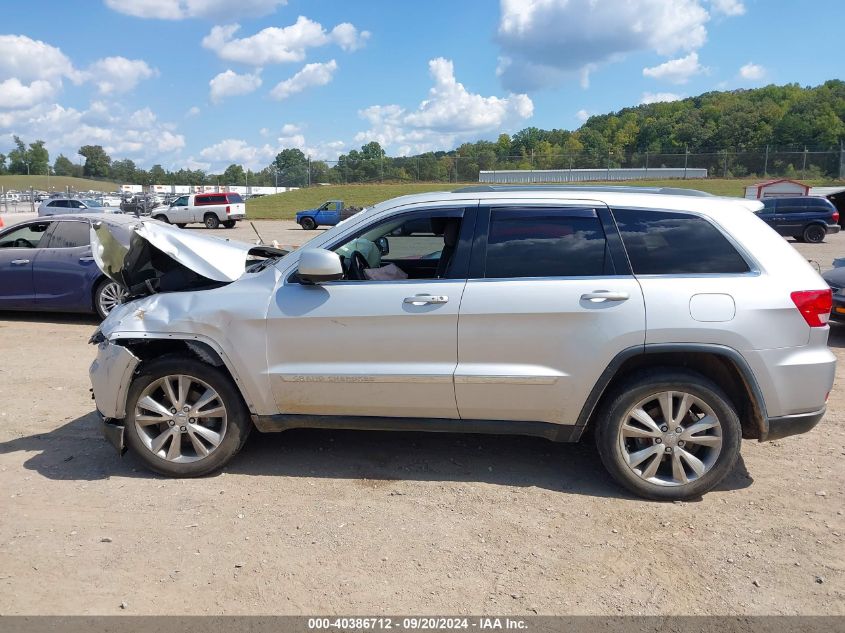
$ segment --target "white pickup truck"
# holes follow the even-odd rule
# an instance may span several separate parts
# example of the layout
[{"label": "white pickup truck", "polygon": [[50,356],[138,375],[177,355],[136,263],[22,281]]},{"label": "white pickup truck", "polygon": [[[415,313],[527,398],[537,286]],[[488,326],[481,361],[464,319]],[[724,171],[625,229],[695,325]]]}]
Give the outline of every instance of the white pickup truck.
[{"label": "white pickup truck", "polygon": [[190,223],[203,223],[208,229],[215,229],[221,225],[227,228],[233,228],[237,221],[245,219],[245,204],[239,193],[227,192],[208,193],[185,195],[181,196],[172,202],[169,207],[157,207],[153,209],[151,214],[153,218],[167,223],[174,224],[181,228]]}]

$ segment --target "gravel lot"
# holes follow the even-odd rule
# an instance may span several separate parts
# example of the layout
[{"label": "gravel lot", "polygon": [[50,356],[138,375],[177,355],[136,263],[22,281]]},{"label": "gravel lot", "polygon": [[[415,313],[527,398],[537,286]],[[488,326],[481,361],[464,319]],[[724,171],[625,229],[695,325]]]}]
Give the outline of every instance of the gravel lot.
[{"label": "gravel lot", "polygon": [[[725,483],[696,503],[650,503],[629,497],[605,475],[592,444],[558,445],[539,439],[484,436],[321,431],[293,431],[276,435],[253,434],[244,450],[224,472],[201,480],[169,480],[150,474],[131,456],[121,458],[100,436],[86,372],[96,350],[85,343],[97,322],[86,316],[0,313],[0,614],[309,614],[487,613],[510,614],[845,614],[845,503],[845,389],[840,379],[834,388],[827,417],[812,433],[771,443],[744,442],[742,461]],[[310,235],[288,222],[256,222],[265,239],[294,245]],[[845,236],[834,236],[821,246],[795,245],[802,253],[828,267],[834,256],[845,254]],[[845,327],[831,331],[831,346],[845,358]],[[246,225],[219,234],[251,241],[253,231]]]}]

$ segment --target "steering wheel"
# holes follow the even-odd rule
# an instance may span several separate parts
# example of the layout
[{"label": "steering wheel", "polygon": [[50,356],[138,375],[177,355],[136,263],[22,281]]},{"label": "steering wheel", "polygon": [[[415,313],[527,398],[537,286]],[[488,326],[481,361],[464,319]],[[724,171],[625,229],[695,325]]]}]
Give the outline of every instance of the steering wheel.
[{"label": "steering wheel", "polygon": [[366,280],[364,270],[370,267],[368,261],[361,252],[356,250],[351,253],[349,267],[347,275],[347,279],[352,280]]},{"label": "steering wheel", "polygon": [[34,248],[34,244],[24,238],[16,238],[13,243],[13,247],[20,248]]}]

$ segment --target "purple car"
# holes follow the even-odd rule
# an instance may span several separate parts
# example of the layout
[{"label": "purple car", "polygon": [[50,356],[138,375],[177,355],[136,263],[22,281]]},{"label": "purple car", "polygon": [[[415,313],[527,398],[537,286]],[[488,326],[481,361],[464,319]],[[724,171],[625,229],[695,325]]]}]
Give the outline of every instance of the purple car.
[{"label": "purple car", "polygon": [[96,264],[92,255],[90,240],[91,223],[104,217],[99,214],[83,215],[64,215],[25,221],[0,229],[0,310],[34,310],[80,312],[94,312],[102,318],[121,301],[125,293],[118,284],[105,277]]}]

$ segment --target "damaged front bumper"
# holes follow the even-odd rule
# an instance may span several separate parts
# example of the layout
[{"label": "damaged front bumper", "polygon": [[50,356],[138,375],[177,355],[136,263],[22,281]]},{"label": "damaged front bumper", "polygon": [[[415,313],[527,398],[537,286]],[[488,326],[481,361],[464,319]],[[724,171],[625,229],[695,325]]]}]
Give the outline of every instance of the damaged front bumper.
[{"label": "damaged front bumper", "polygon": [[128,348],[101,340],[98,344],[98,353],[89,370],[97,410],[102,419],[103,434],[121,453],[125,451],[122,420],[126,417],[126,402],[128,390],[134,373],[140,361]]}]

